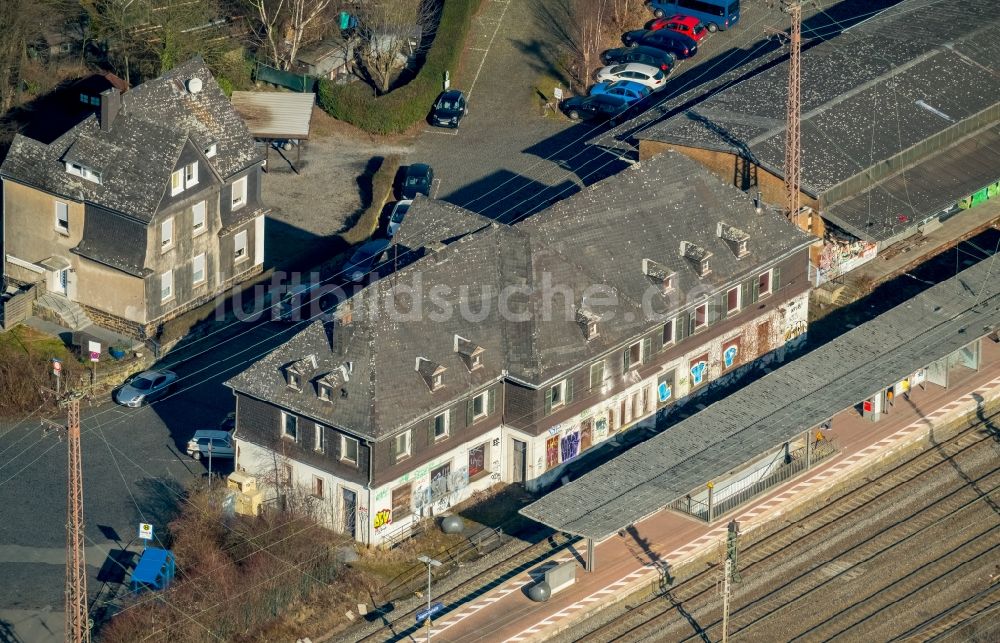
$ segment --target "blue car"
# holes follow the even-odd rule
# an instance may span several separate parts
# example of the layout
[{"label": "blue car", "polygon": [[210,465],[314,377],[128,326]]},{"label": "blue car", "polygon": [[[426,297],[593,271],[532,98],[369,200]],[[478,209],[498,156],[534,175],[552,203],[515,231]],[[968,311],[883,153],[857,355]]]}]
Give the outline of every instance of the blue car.
[{"label": "blue car", "polygon": [[605,81],[594,85],[590,91],[590,95],[607,95],[619,97],[623,99],[630,105],[639,101],[649,96],[651,92],[650,88],[638,83],[632,81],[622,80],[613,82]]}]

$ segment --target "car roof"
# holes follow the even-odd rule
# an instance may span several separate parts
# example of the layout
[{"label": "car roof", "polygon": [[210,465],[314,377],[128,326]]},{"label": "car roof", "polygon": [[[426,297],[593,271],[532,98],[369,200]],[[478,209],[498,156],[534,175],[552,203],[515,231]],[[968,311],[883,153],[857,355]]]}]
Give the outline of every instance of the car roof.
[{"label": "car roof", "polygon": [[697,17],[680,14],[677,14],[667,19],[667,22],[677,22],[694,26],[695,25],[701,22]]},{"label": "car roof", "polygon": [[453,89],[442,92],[439,98],[444,98],[457,99],[463,97],[462,91],[456,89]]},{"label": "car roof", "polygon": [[413,199],[402,199],[397,201],[393,207],[394,210],[398,208],[409,207],[413,203]]},{"label": "car roof", "polygon": [[139,373],[138,376],[143,376],[149,378],[154,378],[161,375],[167,376],[171,376],[175,375],[172,371],[166,370],[148,370]]},{"label": "car roof", "polygon": [[594,102],[602,102],[623,103],[625,102],[623,98],[616,96],[604,94],[599,94],[591,96],[585,98],[590,99]]},{"label": "car roof", "polygon": [[641,53],[653,57],[665,59],[672,56],[669,53],[657,48],[643,45],[639,45],[629,50],[637,53]]},{"label": "car roof", "polygon": [[608,85],[609,89],[613,87],[617,88],[619,87],[631,89],[636,91],[640,91],[648,89],[645,85],[631,80],[618,80]]},{"label": "car roof", "polygon": [[630,62],[626,63],[623,63],[624,67],[624,71],[637,71],[652,75],[660,71],[658,68],[648,64],[639,62]]},{"label": "car roof", "polygon": [[204,430],[196,430],[191,439],[195,439],[203,437],[210,438],[223,438],[231,436],[228,431],[220,430],[202,429]]},{"label": "car roof", "polygon": [[667,29],[661,29],[663,30],[654,31],[649,34],[650,38],[664,40],[678,40],[687,43],[694,43],[695,41],[685,34]]}]

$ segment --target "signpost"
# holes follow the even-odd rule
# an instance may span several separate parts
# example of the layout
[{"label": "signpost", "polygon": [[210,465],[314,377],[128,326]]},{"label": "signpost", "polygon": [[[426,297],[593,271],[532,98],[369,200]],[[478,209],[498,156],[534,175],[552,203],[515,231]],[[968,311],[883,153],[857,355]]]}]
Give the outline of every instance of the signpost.
[{"label": "signpost", "polygon": [[434,602],[427,607],[420,610],[416,613],[416,622],[418,625],[427,619],[434,616],[444,609],[444,604],[440,602]]},{"label": "signpost", "polygon": [[139,538],[143,540],[143,544],[144,550],[149,541],[153,540],[153,528],[152,524],[148,523],[144,523],[140,522],[139,525]]},{"label": "signpost", "polygon": [[562,88],[559,87],[555,87],[553,91],[553,96],[557,101],[561,101],[563,98],[563,92]]},{"label": "signpost", "polygon": [[443,87],[446,92],[450,87],[450,74],[448,70],[445,70],[444,74]]},{"label": "signpost", "polygon": [[60,395],[60,383],[61,379],[62,363],[60,359],[56,358],[52,358],[52,364],[53,374],[56,379],[56,396]]},{"label": "signpost", "polygon": [[88,341],[88,348],[90,360],[92,364],[92,378],[91,385],[96,385],[96,365],[100,358],[101,350],[101,343],[94,341]]}]

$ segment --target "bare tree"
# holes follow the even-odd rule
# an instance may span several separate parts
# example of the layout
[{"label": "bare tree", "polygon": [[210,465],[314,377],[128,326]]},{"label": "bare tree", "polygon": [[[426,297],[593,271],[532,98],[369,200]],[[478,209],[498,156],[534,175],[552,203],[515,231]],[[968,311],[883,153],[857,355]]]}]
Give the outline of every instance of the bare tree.
[{"label": "bare tree", "polygon": [[644,14],[645,10],[643,0],[610,0],[610,11],[613,23],[617,31],[627,27],[637,21],[638,17]]},{"label": "bare tree", "polygon": [[426,40],[435,24],[436,10],[432,3],[421,0],[381,0],[367,3],[360,8],[358,32],[362,40],[359,57],[364,68],[379,93],[388,92],[402,60],[417,53],[420,43],[411,50],[411,43],[416,34],[415,28],[419,27],[419,40]]},{"label": "bare tree", "polygon": [[23,68],[27,58],[27,44],[42,35],[43,26],[54,18],[49,12],[53,10],[54,3],[44,0],[40,3],[36,0],[0,0],[0,113],[5,113],[17,102],[21,84]]},{"label": "bare tree", "polygon": [[589,79],[589,73],[599,59],[600,52],[604,49],[605,35],[605,25],[609,2],[616,0],[573,0],[571,21],[568,27],[568,37],[572,55],[576,62],[573,71],[577,81],[582,85],[586,85]]},{"label": "bare tree", "polygon": [[263,51],[277,69],[286,70],[292,66],[302,46],[320,38],[330,22],[330,0],[245,0],[251,10],[253,21],[253,31],[255,43]]}]

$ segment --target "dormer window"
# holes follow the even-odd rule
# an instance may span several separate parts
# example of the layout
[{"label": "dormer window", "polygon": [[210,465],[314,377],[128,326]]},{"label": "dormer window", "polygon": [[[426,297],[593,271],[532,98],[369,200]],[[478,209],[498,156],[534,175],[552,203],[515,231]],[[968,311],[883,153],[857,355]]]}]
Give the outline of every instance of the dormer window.
[{"label": "dormer window", "polygon": [[320,383],[318,386],[318,392],[317,394],[319,399],[325,401],[331,401],[332,389],[328,384],[324,383]]},{"label": "dormer window", "polygon": [[217,153],[217,144],[213,143],[204,149],[204,153],[207,158],[213,158]]},{"label": "dormer window", "polygon": [[680,255],[692,263],[699,277],[704,277],[711,273],[711,269],[709,260],[713,254],[702,247],[687,241],[682,241],[680,245]]},{"label": "dormer window", "polygon": [[444,366],[435,363],[423,357],[416,358],[415,369],[423,378],[429,389],[433,392],[439,390],[444,387],[443,373],[447,370]]},{"label": "dormer window", "polygon": [[719,222],[717,226],[717,235],[726,243],[737,258],[741,258],[748,254],[748,246],[749,234],[744,231],[723,222]]},{"label": "dormer window", "polygon": [[98,184],[102,183],[101,173],[85,166],[71,162],[66,162],[66,171],[70,174],[81,177],[87,180]]},{"label": "dormer window", "polygon": [[318,363],[315,355],[310,355],[305,358],[293,363],[286,367],[285,374],[287,386],[292,389],[301,391],[303,378],[307,378],[317,367]]},{"label": "dormer window", "polygon": [[642,271],[654,284],[658,284],[661,288],[663,293],[668,293],[674,290],[675,286],[675,273],[671,271],[665,266],[651,259],[645,258],[642,261]]},{"label": "dormer window", "polygon": [[577,312],[576,319],[577,323],[581,326],[585,339],[590,340],[599,336],[599,323],[600,319],[598,315],[592,311],[586,308],[580,308]]},{"label": "dormer window", "polygon": [[486,349],[467,339],[456,334],[454,337],[454,350],[462,358],[470,372],[482,367],[482,355]]},{"label": "dormer window", "polygon": [[301,390],[301,376],[297,373],[291,370],[287,371],[287,383],[288,387],[297,390]]}]

